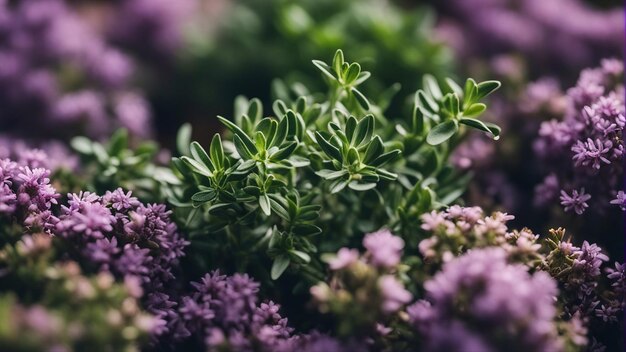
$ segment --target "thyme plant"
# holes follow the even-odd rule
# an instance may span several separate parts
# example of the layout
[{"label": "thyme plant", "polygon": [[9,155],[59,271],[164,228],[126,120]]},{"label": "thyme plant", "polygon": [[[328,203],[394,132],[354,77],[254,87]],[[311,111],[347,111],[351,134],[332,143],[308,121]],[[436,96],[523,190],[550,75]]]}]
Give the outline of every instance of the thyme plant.
[{"label": "thyme plant", "polygon": [[501,85],[496,81],[477,82],[468,78],[463,88],[449,78],[442,86],[431,76],[424,76],[423,88],[416,92],[411,115],[399,118],[385,116],[384,109],[389,96],[365,97],[361,88],[370,76],[359,63],[346,61],[341,50],[337,50],[331,63],[313,60],[329,90],[324,93],[312,93],[304,85],[294,85],[290,89],[279,85],[274,93],[278,97],[269,110],[257,99],[237,98],[234,119],[218,117],[228,132],[214,135],[209,146],[204,147],[196,142],[189,143],[189,127],[181,129],[178,140],[182,155],[172,160],[184,187],[172,187],[170,200],[183,218],[193,244],[205,264],[252,272],[259,277],[277,279],[286,271],[296,273],[310,283],[316,283],[325,273],[318,253],[337,250],[341,246],[359,243],[363,233],[386,227],[406,237],[418,228],[420,214],[453,203],[462,193],[467,177],[459,174],[447,163],[448,156],[470,128],[489,133],[497,140],[499,127],[476,119],[486,108],[483,99]]}]

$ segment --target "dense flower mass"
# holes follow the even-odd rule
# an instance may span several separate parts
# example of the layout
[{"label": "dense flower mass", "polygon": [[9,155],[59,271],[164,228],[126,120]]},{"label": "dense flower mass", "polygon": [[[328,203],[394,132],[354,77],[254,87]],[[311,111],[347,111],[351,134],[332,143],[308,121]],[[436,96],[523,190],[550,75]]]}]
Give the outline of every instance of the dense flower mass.
[{"label": "dense flower mass", "polygon": [[458,350],[471,347],[478,351],[496,351],[506,349],[517,351],[558,351],[564,349],[557,337],[557,328],[554,322],[557,310],[554,304],[554,298],[558,292],[556,283],[547,273],[539,272],[531,275],[524,266],[507,264],[507,251],[495,248],[474,250],[445,264],[442,271],[424,284],[427,301],[420,301],[409,307],[407,311],[412,323],[424,337],[428,351],[443,351]]},{"label": "dense flower mass", "polygon": [[526,229],[520,231],[509,229],[506,223],[515,217],[504,213],[496,212],[490,216],[486,216],[480,207],[462,207],[455,205],[444,211],[432,211],[421,216],[422,222],[421,228],[429,233],[430,237],[423,239],[419,244],[419,251],[428,263],[446,262],[470,249],[497,246],[505,250],[511,258],[525,262],[531,263],[538,258],[541,245],[537,243],[539,236]]},{"label": "dense flower mass", "polygon": [[[84,133],[94,137],[108,136],[117,127],[126,127],[136,134],[145,136],[150,130],[148,126],[150,114],[143,98],[130,84],[134,68],[133,60],[117,49],[110,46],[96,33],[63,0],[29,0],[16,2],[0,1],[0,107],[0,128],[11,133],[25,135],[31,138],[42,132],[68,138],[67,132]],[[34,124],[41,128],[33,129]]]},{"label": "dense flower mass", "polygon": [[270,351],[284,343],[291,337],[292,329],[287,326],[287,319],[280,316],[278,312],[280,306],[270,301],[259,303],[257,294],[259,289],[259,283],[254,281],[246,274],[236,274],[232,276],[223,275],[216,271],[206,275],[198,282],[191,282],[192,292],[181,299],[176,309],[171,309],[168,315],[176,317],[169,322],[176,331],[176,338],[180,340],[189,339],[204,346],[209,350],[215,350],[221,348],[240,351],[248,351],[257,350]]},{"label": "dense flower mass", "polygon": [[68,240],[85,259],[101,270],[107,270],[122,276],[133,276],[138,278],[153,291],[159,289],[173,279],[187,242],[181,238],[164,205],[144,205],[128,192],[118,189],[101,197],[89,192],[68,195],[67,205],[63,205],[56,224],[52,230],[55,235]]},{"label": "dense flower mass", "polygon": [[[555,0],[551,1],[535,0],[450,0],[444,2],[443,12],[450,15],[445,16],[439,29],[440,34],[464,57],[495,58],[491,64],[497,69],[503,59],[497,55],[510,54],[521,54],[531,64],[549,65],[557,70],[574,69],[593,62],[605,55],[617,55],[623,45],[622,37],[624,24],[623,12],[619,9],[607,10],[596,9],[579,0]],[[537,69],[529,65],[530,70]]]},{"label": "dense flower mass", "polygon": [[623,94],[623,63],[615,59],[607,59],[602,61],[601,67],[582,71],[576,86],[568,90],[566,98],[566,109],[563,119],[543,122],[539,131],[539,137],[535,143],[535,152],[545,161],[550,173],[536,191],[537,196],[536,204],[547,204],[560,198],[560,202],[566,212],[582,214],[591,206],[598,211],[613,204],[623,208],[621,187],[623,171],[624,143],[622,134],[626,123]]}]

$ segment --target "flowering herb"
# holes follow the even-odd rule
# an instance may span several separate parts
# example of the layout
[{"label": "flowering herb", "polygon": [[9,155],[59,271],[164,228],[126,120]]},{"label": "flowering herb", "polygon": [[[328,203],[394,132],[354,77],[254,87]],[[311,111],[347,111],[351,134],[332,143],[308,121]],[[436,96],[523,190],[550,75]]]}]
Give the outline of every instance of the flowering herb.
[{"label": "flowering herb", "polygon": [[[477,83],[469,79],[463,89],[449,79],[444,89],[429,75],[424,80],[424,89],[416,93],[412,116],[408,122],[388,120],[383,114],[382,109],[362,93],[361,86],[371,75],[357,63],[346,62],[342,51],[338,49],[330,65],[314,59],[313,64],[321,71],[329,89],[327,96],[310,94],[302,85],[281,94],[282,99],[275,100],[268,118],[260,101],[239,99],[234,122],[219,118],[231,134],[225,142],[220,135],[214,135],[208,151],[195,142],[187,147],[185,131],[181,135],[180,148],[184,155],[173,160],[185,186],[171,202],[181,208],[189,208],[185,222],[206,246],[220,246],[212,260],[225,253],[245,253],[246,258],[241,258],[239,270],[245,270],[251,254],[266,252],[273,260],[270,276],[276,280],[289,266],[304,268],[308,275],[319,276],[321,268],[315,254],[320,243],[334,250],[349,242],[351,236],[388,226],[401,232],[416,214],[454,201],[462,192],[462,180],[457,180],[445,159],[465,126],[498,135],[500,129],[474,118],[486,109],[481,100],[500,86],[496,81]],[[340,220],[335,214],[346,214]],[[354,209],[348,215],[346,208]]]},{"label": "flowering herb", "polygon": [[565,211],[581,215],[590,207],[599,213],[612,206],[623,208],[621,188],[623,171],[624,142],[622,134],[626,123],[623,95],[623,63],[614,59],[605,59],[601,67],[582,71],[576,86],[568,90],[566,98],[567,109],[562,120],[551,120],[542,123],[535,146],[535,151],[545,162],[550,173],[537,189],[538,204],[544,204],[559,200]]},{"label": "flowering herb", "polygon": [[405,289],[403,283],[397,278],[401,273],[401,259],[404,242],[401,238],[393,235],[387,229],[379,232],[368,234],[364,237],[363,244],[367,251],[361,256],[356,249],[341,248],[336,255],[330,255],[325,258],[329,265],[332,275],[328,283],[322,282],[312,287],[310,291],[315,303],[321,312],[331,314],[336,322],[335,333],[345,339],[380,335],[385,323],[392,321],[394,316],[403,306],[411,301],[412,297],[411,293]]}]

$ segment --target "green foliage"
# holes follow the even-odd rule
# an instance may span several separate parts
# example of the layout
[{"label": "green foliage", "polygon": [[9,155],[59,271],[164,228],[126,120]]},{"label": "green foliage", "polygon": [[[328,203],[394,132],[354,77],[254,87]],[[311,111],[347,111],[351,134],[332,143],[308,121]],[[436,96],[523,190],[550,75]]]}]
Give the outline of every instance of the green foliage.
[{"label": "green foliage", "polygon": [[[459,94],[453,89],[443,90],[431,75],[424,78],[424,90],[417,91],[412,116],[404,120],[389,120],[383,113],[385,93],[381,99],[369,99],[360,90],[370,76],[359,64],[346,62],[342,51],[338,49],[331,64],[314,60],[328,87],[327,94],[311,93],[304,85],[298,84],[289,88],[277,82],[275,89],[276,100],[268,112],[259,99],[236,99],[234,123],[224,117],[219,118],[229,132],[226,139],[216,133],[208,149],[195,142],[189,143],[188,127],[179,136],[179,151],[183,156],[172,160],[183,186],[172,188],[170,202],[179,208],[176,213],[190,232],[201,261],[210,266],[222,266],[237,262],[237,269],[255,273],[257,277],[277,279],[285,272],[296,273],[312,283],[323,274],[318,252],[334,251],[341,246],[357,244],[362,233],[389,226],[395,233],[409,237],[418,224],[419,214],[454,202],[462,193],[467,177],[457,174],[445,161],[463,133],[459,124],[481,129],[482,122],[475,126],[464,122],[469,114],[486,107],[478,101],[500,85],[488,82],[477,84],[468,79],[468,93]],[[496,126],[485,130],[495,134]],[[266,264],[266,258],[272,258],[272,265]]]},{"label": "green foliage", "polygon": [[[176,184],[180,182],[168,167],[159,165],[156,160],[160,151],[158,146],[153,142],[147,141],[135,146],[130,141],[126,130],[120,129],[105,143],[93,141],[85,137],[76,137],[71,141],[71,145],[81,158],[82,169],[76,177],[81,190],[87,190],[101,194],[108,190],[112,190],[118,187],[133,191],[133,194],[145,201],[161,201],[166,197],[162,188],[163,184]],[[75,190],[62,190],[66,191],[77,191]]]}]

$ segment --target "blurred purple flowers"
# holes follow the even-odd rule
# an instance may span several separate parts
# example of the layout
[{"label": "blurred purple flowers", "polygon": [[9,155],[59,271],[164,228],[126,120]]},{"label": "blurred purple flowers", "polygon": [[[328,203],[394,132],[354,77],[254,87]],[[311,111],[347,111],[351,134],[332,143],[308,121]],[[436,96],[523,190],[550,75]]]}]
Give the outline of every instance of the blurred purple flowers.
[{"label": "blurred purple flowers", "polygon": [[543,271],[531,275],[525,266],[507,264],[507,252],[498,248],[472,250],[466,254],[445,264],[440,272],[424,284],[427,302],[419,301],[407,309],[412,325],[425,337],[427,351],[447,351],[451,348],[471,348],[476,351],[495,351],[504,349],[542,351],[557,351],[563,348],[557,338],[557,330],[554,321],[556,314],[554,299],[558,292],[555,281]]},{"label": "blurred purple flowers", "polygon": [[[107,43],[72,9],[62,0],[27,0],[13,4],[7,1],[0,1],[0,107],[0,128],[13,134],[34,138],[36,132],[67,138],[78,133],[85,133],[93,137],[106,137],[117,127],[128,127],[135,135],[146,136],[150,134],[149,119],[150,114],[142,96],[130,84],[135,70],[133,60],[125,54]],[[122,108],[128,95],[141,102],[133,111]],[[33,125],[41,126],[36,131],[32,130]]]}]

